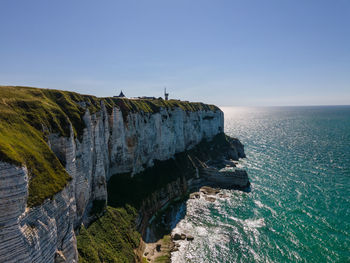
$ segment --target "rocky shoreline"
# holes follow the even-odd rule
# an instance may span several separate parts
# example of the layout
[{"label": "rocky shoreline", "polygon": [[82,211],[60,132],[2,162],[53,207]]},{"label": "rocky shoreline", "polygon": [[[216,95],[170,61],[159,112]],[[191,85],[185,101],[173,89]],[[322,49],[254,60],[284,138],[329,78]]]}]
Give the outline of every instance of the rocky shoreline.
[{"label": "rocky shoreline", "polygon": [[[171,262],[171,257],[173,252],[177,252],[183,242],[192,242],[195,238],[193,233],[180,231],[175,227],[184,217],[186,213],[186,204],[189,199],[201,199],[207,202],[214,202],[219,198],[228,198],[228,195],[222,190],[239,190],[247,192],[250,192],[250,184],[247,172],[236,167],[237,161],[222,159],[220,161],[204,163],[201,163],[201,166],[198,171],[198,178],[193,178],[188,181],[188,193],[187,198],[165,210],[160,217],[160,221],[157,226],[152,229],[148,228],[149,231],[158,231],[159,228],[166,228],[170,229],[170,233],[166,235],[162,238],[155,242],[144,243],[143,258],[148,262],[158,262],[159,258],[163,258],[165,262]],[[216,166],[209,166],[209,164],[213,165],[214,162]],[[156,237],[158,235],[153,233]]]},{"label": "rocky shoreline", "polygon": [[[179,222],[178,218],[176,218],[176,214],[185,212],[181,210],[181,205],[176,206],[178,207],[174,207],[169,210],[164,212],[163,216],[174,216],[170,224],[174,227],[171,231],[171,233],[167,235],[155,242],[145,243],[143,250],[143,258],[149,262],[158,262],[157,259],[162,258],[165,260],[161,262],[171,262],[172,254],[173,252],[177,252],[181,246],[184,242],[192,242],[195,238],[193,233],[185,231],[180,231],[175,227]],[[189,195],[189,199],[182,202],[182,207],[186,207],[185,203],[190,199],[201,199],[207,202],[214,202],[218,199],[224,198],[228,198],[228,195],[222,191],[223,189],[218,188],[214,188],[207,186],[202,186],[198,192],[193,192]]]}]

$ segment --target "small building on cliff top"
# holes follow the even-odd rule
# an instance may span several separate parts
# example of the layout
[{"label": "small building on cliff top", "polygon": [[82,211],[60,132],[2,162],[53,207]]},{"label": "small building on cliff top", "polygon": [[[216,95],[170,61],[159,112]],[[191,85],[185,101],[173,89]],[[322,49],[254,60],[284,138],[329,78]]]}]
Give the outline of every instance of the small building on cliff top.
[{"label": "small building on cliff top", "polygon": [[115,97],[122,98],[126,98],[126,97],[122,91],[122,89],[120,93],[118,96],[113,96]]}]

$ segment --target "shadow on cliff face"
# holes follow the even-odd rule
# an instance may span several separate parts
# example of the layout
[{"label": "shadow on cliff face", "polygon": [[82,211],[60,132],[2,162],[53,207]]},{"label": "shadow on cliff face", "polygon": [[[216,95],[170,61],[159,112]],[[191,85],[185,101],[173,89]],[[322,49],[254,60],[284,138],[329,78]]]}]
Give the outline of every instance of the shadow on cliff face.
[{"label": "shadow on cliff face", "polygon": [[176,155],[175,158],[164,161],[155,161],[154,166],[132,177],[130,174],[120,174],[112,176],[108,183],[108,205],[114,207],[122,207],[129,205],[138,210],[139,214],[135,224],[142,235],[144,240],[148,241],[147,232],[147,228],[150,222],[158,222],[160,214],[172,207],[180,200],[184,200],[187,196],[188,188],[188,180],[195,176],[195,168],[184,152]]},{"label": "shadow on cliff face", "polygon": [[186,199],[182,199],[178,201],[174,201],[167,206],[163,210],[159,211],[156,215],[151,218],[144,234],[143,239],[146,243],[152,243],[156,242],[162,238],[167,235],[171,235],[172,231],[181,220],[185,217],[187,209]]},{"label": "shadow on cliff face", "polygon": [[[195,168],[185,153],[176,154],[175,158],[164,161],[155,161],[154,166],[132,177],[130,174],[119,174],[112,176],[108,183],[108,205],[114,207],[125,207],[130,206],[135,208],[138,212],[133,224],[142,237],[139,248],[135,250],[137,261],[142,261],[146,253],[150,263],[160,259],[165,259],[161,262],[170,262],[170,253],[174,246],[170,236],[172,230],[176,225],[184,216],[184,214],[179,213],[179,206],[184,207],[182,211],[186,211],[184,200],[188,197],[188,182],[195,174]],[[144,250],[152,251],[148,253]]]},{"label": "shadow on cliff face", "polygon": [[243,145],[237,139],[231,138],[222,133],[216,136],[210,141],[204,140],[191,150],[176,154],[173,158],[164,161],[154,160],[154,166],[147,168],[142,172],[133,176],[130,173],[113,175],[108,182],[107,190],[108,192],[108,205],[114,207],[124,207],[127,203],[139,210],[142,215],[151,217],[157,212],[170,202],[183,197],[188,191],[188,181],[197,179],[200,177],[199,173],[208,166],[204,163],[212,163],[216,168],[224,168],[227,164],[227,160],[237,160],[245,157]]},{"label": "shadow on cliff face", "polygon": [[[245,157],[243,145],[236,139],[231,138],[222,133],[216,136],[210,141],[204,141],[188,151],[177,154],[171,159],[164,161],[154,161],[154,166],[147,168],[142,172],[132,177],[131,174],[117,174],[112,176],[108,183],[108,203],[107,212],[94,223],[93,231],[88,228],[84,233],[93,242],[99,234],[102,238],[94,243],[100,247],[96,253],[104,260],[117,254],[122,250],[130,252],[132,249],[137,255],[133,261],[142,261],[144,256],[150,257],[145,251],[151,251],[155,253],[151,258],[153,262],[158,256],[167,260],[161,262],[170,262],[170,253],[173,248],[173,243],[170,236],[171,232],[179,221],[184,218],[186,211],[186,201],[191,191],[198,191],[204,185],[217,185],[218,181],[209,182],[204,175],[203,171],[207,169],[214,169],[213,166],[220,169],[227,165],[227,160],[236,160]],[[120,239],[108,240],[103,240],[103,233],[108,231],[125,232]],[[124,229],[116,230],[111,222],[107,229],[103,220],[107,217],[122,225]],[[86,255],[90,252],[83,248],[78,253]],[[134,238],[138,235],[142,237],[140,243],[136,243]],[[160,249],[159,245],[162,245],[162,253],[158,253]],[[207,170],[207,172],[213,173],[213,170]],[[136,210],[136,213],[129,213]]]},{"label": "shadow on cliff face", "polygon": [[131,177],[130,173],[126,174],[117,174],[111,177],[108,183],[107,189],[108,191],[108,205],[115,207],[119,207],[128,204],[133,206],[139,209],[145,206],[149,208],[153,206],[159,207],[149,199],[154,199],[156,196],[164,201],[169,200],[173,197],[177,197],[183,193],[180,193],[187,190],[180,187],[185,187],[185,181],[193,176],[194,169],[185,159],[184,153],[172,159],[161,161],[156,160],[153,167],[149,168],[138,174]]}]

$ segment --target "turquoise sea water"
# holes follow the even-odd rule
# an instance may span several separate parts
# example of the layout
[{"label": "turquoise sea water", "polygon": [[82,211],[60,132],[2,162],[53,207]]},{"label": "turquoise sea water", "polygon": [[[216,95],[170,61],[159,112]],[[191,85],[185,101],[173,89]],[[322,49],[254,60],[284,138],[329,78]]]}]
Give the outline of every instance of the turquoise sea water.
[{"label": "turquoise sea water", "polygon": [[212,203],[201,200],[188,200],[187,205],[187,215],[176,227],[194,235],[194,241],[182,243],[179,252],[173,253],[173,262],[350,262],[350,106],[342,107],[290,107],[256,108],[223,108],[225,115],[225,133],[238,138],[244,143],[247,157],[240,164],[247,170],[252,184],[252,193],[246,193],[235,191],[226,191],[228,198],[221,198]]}]

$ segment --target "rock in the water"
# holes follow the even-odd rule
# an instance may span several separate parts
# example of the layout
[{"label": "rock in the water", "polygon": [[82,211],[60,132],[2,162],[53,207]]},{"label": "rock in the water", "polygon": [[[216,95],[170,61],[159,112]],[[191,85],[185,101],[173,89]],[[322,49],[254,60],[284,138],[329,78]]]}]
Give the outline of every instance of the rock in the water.
[{"label": "rock in the water", "polygon": [[180,240],[181,239],[181,235],[177,233],[175,233],[172,238],[172,239],[176,241],[176,240]]},{"label": "rock in the water", "polygon": [[205,200],[211,202],[215,202],[216,200],[216,198],[208,196],[205,196]]},{"label": "rock in the water", "polygon": [[193,241],[194,239],[194,237],[190,235],[187,235],[187,241]]},{"label": "rock in the water", "polygon": [[220,192],[220,189],[214,188],[208,186],[204,186],[200,188],[200,191],[205,194],[208,195],[215,195]]},{"label": "rock in the water", "polygon": [[[201,169],[201,174],[206,180],[207,183],[211,185],[215,185],[217,187],[223,188],[238,189],[242,189],[242,190],[246,188],[250,185],[247,172],[246,171],[241,169],[227,170],[219,170],[215,168],[207,168],[205,167]],[[205,193],[209,190],[206,189],[202,191],[202,189],[200,190]]]},{"label": "rock in the water", "polygon": [[199,199],[200,197],[200,193],[198,192],[194,192],[196,193],[191,193],[189,198],[192,199]]}]

